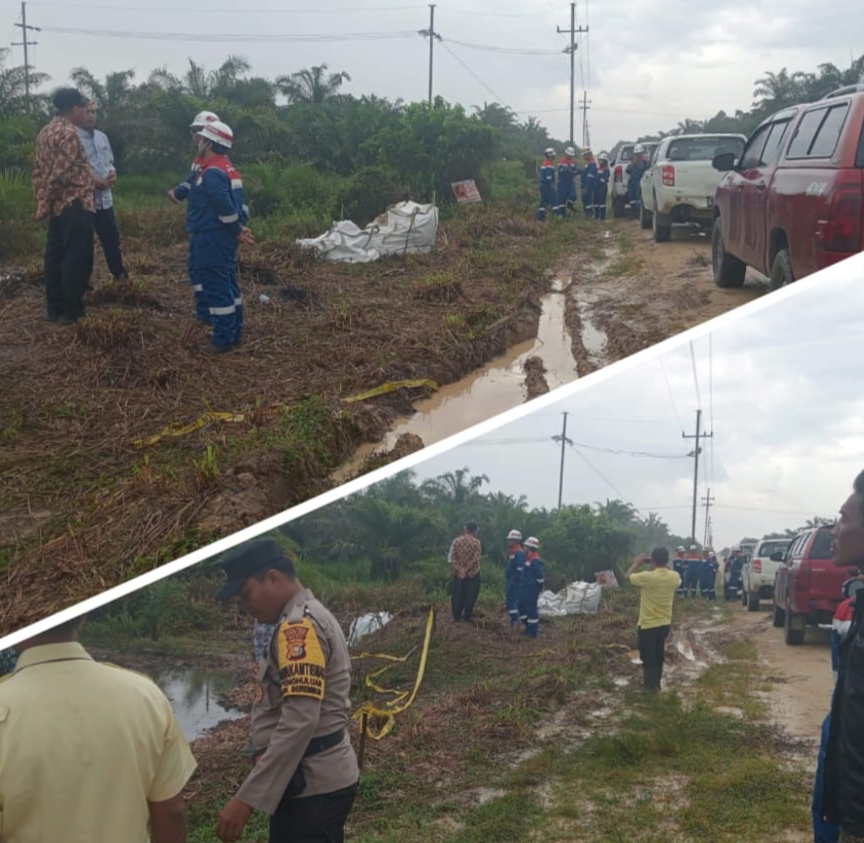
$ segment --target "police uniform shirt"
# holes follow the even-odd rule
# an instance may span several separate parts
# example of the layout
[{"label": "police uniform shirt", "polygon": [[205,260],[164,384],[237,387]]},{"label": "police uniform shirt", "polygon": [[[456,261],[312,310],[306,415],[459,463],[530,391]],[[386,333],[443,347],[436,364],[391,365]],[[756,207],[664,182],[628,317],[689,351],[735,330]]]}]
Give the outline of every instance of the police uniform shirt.
[{"label": "police uniform shirt", "polygon": [[79,643],[71,642],[30,647],[21,654],[14,672],[0,680],[0,839],[5,843],[148,843],[149,802],[167,801],[181,792],[197,766],[165,696],[150,678],[114,666],[96,662]]},{"label": "police uniform shirt", "polygon": [[337,621],[308,589],[303,589],[284,608],[269,648],[268,659],[258,675],[257,695],[251,713],[252,742],[258,752],[265,750],[236,795],[246,804],[272,815],[276,810],[299,764],[305,779],[305,786],[298,798],[329,793],[355,785],[360,774],[347,730],[338,744],[317,754],[302,758],[311,739],[333,734],[346,727],[350,718],[351,663],[345,638]]}]

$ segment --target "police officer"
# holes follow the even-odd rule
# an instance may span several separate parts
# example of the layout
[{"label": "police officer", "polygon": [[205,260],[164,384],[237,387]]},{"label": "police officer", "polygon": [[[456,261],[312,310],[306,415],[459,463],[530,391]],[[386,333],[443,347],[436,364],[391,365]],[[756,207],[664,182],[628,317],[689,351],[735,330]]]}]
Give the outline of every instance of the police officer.
[{"label": "police officer", "polygon": [[559,162],[557,172],[557,199],[553,211],[555,216],[564,217],[568,209],[572,210],[575,197],[575,180],[577,169],[574,146],[567,146],[564,151],[564,156]]},{"label": "police officer", "polygon": [[594,217],[594,195],[598,173],[597,164],[590,149],[584,149],[583,154],[585,163],[580,172],[581,192],[584,213],[589,219]]},{"label": "police officer", "polygon": [[239,840],[254,809],[270,814],[270,843],[343,843],[345,821],[355,798],[359,775],[357,761],[346,729],[350,716],[351,663],[345,638],[336,619],[299,581],[292,561],[285,556],[275,539],[265,538],[248,542],[231,552],[222,563],[227,579],[215,597],[224,601],[238,596],[240,607],[262,623],[278,625],[268,648],[268,658],[258,674],[257,696],[250,717],[255,759],[254,768],[220,814],[216,834],[224,843]]},{"label": "police officer", "polygon": [[246,226],[248,211],[243,193],[242,179],[227,157],[227,150],[233,147],[233,133],[227,124],[214,120],[198,132],[198,150],[202,163],[189,194],[189,211],[187,227],[192,236],[193,263],[199,276],[213,329],[212,341],[205,351],[215,354],[229,351],[241,342],[243,327],[243,308],[237,275],[237,243],[254,243],[254,236]]},{"label": "police officer", "polygon": [[677,594],[682,595],[684,594],[683,584],[686,566],[686,558],[685,560],[686,549],[682,546],[677,546],[676,555],[673,561],[673,568],[674,572],[678,573],[682,583],[676,591]]},{"label": "police officer", "polygon": [[601,153],[598,157],[598,167],[595,185],[593,203],[594,215],[595,219],[602,220],[606,219],[608,188],[611,172],[610,170],[608,157],[605,153]]},{"label": "police officer", "polygon": [[519,621],[518,599],[522,571],[525,560],[525,552],[522,546],[522,535],[519,530],[513,529],[508,533],[507,540],[509,547],[509,555],[505,570],[506,584],[506,605],[510,620],[511,628],[517,626]]},{"label": "police officer", "polygon": [[[202,111],[196,115],[189,127],[189,132],[196,149],[196,154],[190,168],[190,172],[183,181],[168,191],[168,197],[176,204],[187,199],[203,162],[197,151],[198,140],[196,135],[209,123],[216,122],[220,120],[215,113],[208,111]],[[193,290],[195,306],[195,319],[204,324],[210,324],[210,318],[209,309],[204,299],[203,289],[197,269],[194,262],[194,257],[190,238],[190,244],[187,260],[187,269],[189,277],[189,282]],[[189,212],[187,207],[187,222]]]},{"label": "police officer", "polygon": [[700,596],[708,600],[716,600],[716,580],[719,564],[711,549],[707,548],[703,553],[703,558],[700,566],[699,583]]},{"label": "police officer", "polygon": [[519,618],[523,624],[525,633],[530,637],[537,638],[539,630],[538,599],[545,583],[544,564],[538,553],[540,545],[537,537],[530,537],[524,541],[527,551],[520,578],[518,601]]},{"label": "police officer", "polygon": [[556,177],[555,152],[554,148],[548,147],[544,153],[545,157],[539,172],[539,185],[540,200],[536,218],[542,221],[546,219],[548,208],[554,209],[556,202]]}]

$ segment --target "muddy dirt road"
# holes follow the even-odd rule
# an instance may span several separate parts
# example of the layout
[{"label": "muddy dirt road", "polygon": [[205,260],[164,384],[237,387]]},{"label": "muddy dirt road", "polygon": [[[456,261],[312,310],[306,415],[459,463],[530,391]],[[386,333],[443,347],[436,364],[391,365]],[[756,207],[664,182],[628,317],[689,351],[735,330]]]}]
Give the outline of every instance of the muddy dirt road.
[{"label": "muddy dirt road", "polygon": [[770,613],[763,610],[755,614],[742,610],[733,619],[733,628],[745,632],[755,643],[762,662],[766,679],[773,680],[769,698],[774,718],[792,735],[818,746],[822,722],[829,709],[833,681],[828,630],[808,629],[804,645],[790,646],[785,644],[782,630],[772,626]]},{"label": "muddy dirt road", "polygon": [[576,254],[562,269],[572,280],[567,292],[567,324],[573,336],[573,349],[581,376],[717,316],[756,298],[767,291],[765,278],[750,272],[745,286],[737,290],[724,290],[713,284],[710,241],[705,235],[684,227],[674,227],[670,243],[655,243],[650,231],[642,231],[636,223],[622,222],[588,263]]}]

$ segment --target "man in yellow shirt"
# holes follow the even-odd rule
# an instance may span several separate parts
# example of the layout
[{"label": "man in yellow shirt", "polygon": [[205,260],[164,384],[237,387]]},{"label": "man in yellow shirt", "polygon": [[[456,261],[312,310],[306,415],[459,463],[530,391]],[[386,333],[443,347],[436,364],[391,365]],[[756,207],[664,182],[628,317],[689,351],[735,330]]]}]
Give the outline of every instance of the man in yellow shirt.
[{"label": "man in yellow shirt", "polygon": [[[654,548],[650,555],[644,554],[637,558],[624,576],[641,591],[638,627],[638,642],[640,657],[643,664],[643,683],[646,690],[655,691],[660,689],[664,658],[665,641],[669,633],[671,626],[674,597],[677,589],[681,587],[681,576],[669,568],[669,551],[664,547]],[[648,571],[638,572],[648,562],[652,568]]]},{"label": "man in yellow shirt", "polygon": [[0,681],[0,840],[4,843],[40,843],[50,841],[86,841],[90,843],[184,843],[186,836],[186,812],[181,792],[197,766],[164,694],[148,677],[93,660],[77,640],[82,617],[16,645],[21,654],[14,671]]}]

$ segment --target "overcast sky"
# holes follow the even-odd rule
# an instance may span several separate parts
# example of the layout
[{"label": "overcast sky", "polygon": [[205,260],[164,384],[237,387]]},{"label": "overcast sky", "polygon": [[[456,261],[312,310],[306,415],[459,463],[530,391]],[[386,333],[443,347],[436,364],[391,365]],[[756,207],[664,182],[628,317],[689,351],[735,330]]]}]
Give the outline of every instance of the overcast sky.
[{"label": "overcast sky", "polygon": [[[830,14],[811,0],[718,0],[695,3],[690,0],[592,0],[577,4],[577,24],[590,28],[577,53],[576,87],[589,90],[591,143],[594,149],[610,148],[616,141],[675,126],[679,120],[750,108],[755,80],[770,70],[815,71],[819,63],[830,61],[845,69],[864,44],[864,15],[860,15],[860,0],[837,0]],[[327,43],[160,41],[51,32],[48,28],[230,35],[414,32],[429,26],[428,4],[407,0],[251,0],[245,5],[218,0],[208,3],[128,0],[28,2],[28,23],[47,29],[36,35],[31,61],[57,84],[66,81],[70,68],[83,64],[99,76],[118,69],[134,68],[142,81],[158,65],[182,74],[190,58],[213,69],[231,52],[251,59],[254,72],[271,78],[326,61],[332,71],[346,70],[353,77],[343,90],[358,95],[366,93],[408,101],[425,99],[428,85],[427,43],[419,35],[397,40]],[[564,55],[501,54],[453,44],[436,48],[435,93],[467,106],[500,100],[520,113],[521,120],[534,113],[560,139],[569,133],[569,58]],[[569,27],[569,3],[558,0],[458,0],[443,0],[436,8],[435,30],[444,38],[478,45],[535,50],[562,50],[568,41],[555,29]],[[0,0],[7,41],[20,41],[20,3]],[[23,63],[20,46],[14,52],[15,64]],[[581,119],[577,119],[576,142],[581,142]]]},{"label": "overcast sky", "polygon": [[[715,547],[721,548],[744,538],[796,527],[814,515],[833,517],[851,490],[852,478],[864,468],[864,368],[861,351],[864,334],[864,256],[829,269],[817,286],[692,342],[705,425],[715,436],[706,443],[700,466],[699,499],[710,489],[717,502],[713,511]],[[682,429],[693,435],[698,400],[689,341],[681,347],[619,373],[583,391],[418,466],[419,479],[464,467],[490,478],[489,489],[528,496],[529,506],[553,508],[557,505],[560,447],[550,439],[561,432],[562,412],[569,411],[567,435],[575,442],[599,448],[665,455],[684,455],[693,449],[693,440],[682,440]],[[611,454],[580,447],[566,449],[564,503],[591,503],[620,497],[638,506],[643,516],[656,510],[678,535],[690,535],[693,473],[693,459],[667,459]],[[703,536],[704,507],[697,520],[697,536]]]}]

